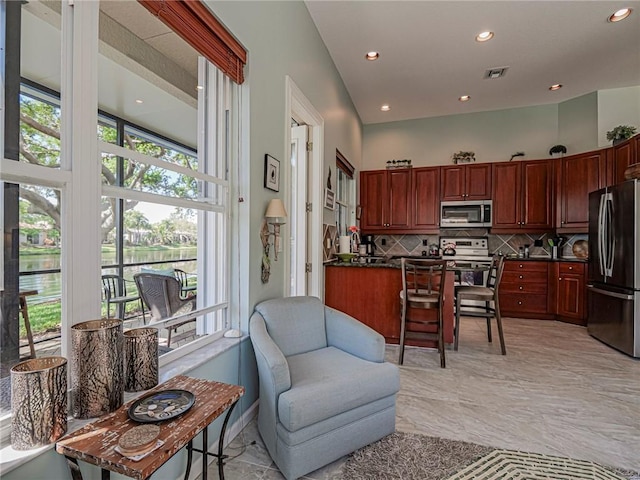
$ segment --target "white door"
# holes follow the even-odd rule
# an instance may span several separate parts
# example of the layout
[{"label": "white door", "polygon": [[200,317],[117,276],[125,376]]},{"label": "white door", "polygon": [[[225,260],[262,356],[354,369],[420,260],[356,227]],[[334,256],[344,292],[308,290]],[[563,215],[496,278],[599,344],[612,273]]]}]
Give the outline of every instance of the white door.
[{"label": "white door", "polygon": [[308,198],[307,167],[307,153],[308,129],[306,125],[291,127],[291,184],[290,227],[290,253],[289,266],[291,279],[289,289],[289,296],[300,296],[307,295],[308,277],[306,266],[308,262],[307,255],[308,226],[309,224],[307,208]]}]

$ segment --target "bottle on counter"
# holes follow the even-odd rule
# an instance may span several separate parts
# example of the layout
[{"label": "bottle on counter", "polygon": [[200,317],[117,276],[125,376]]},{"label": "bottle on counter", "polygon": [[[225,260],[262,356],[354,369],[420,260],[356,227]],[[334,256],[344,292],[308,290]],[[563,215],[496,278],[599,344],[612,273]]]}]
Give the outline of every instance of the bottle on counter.
[{"label": "bottle on counter", "polygon": [[530,245],[526,244],[525,246],[524,244],[524,258],[529,258],[530,254]]},{"label": "bottle on counter", "polygon": [[518,254],[518,258],[524,258],[524,247],[520,246],[519,249]]}]

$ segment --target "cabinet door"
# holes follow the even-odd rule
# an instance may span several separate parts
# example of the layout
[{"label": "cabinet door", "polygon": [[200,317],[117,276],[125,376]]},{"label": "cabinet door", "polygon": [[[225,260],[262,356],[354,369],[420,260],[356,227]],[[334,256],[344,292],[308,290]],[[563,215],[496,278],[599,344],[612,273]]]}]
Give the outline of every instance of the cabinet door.
[{"label": "cabinet door", "polygon": [[585,299],[585,284],[584,265],[566,262],[562,262],[558,265],[557,306],[557,314],[559,319],[583,325],[586,324]]},{"label": "cabinet door", "polygon": [[614,185],[625,181],[624,174],[627,167],[635,162],[635,150],[636,142],[634,138],[633,138],[613,147],[613,155],[611,169],[611,176],[612,180],[611,184]]},{"label": "cabinet door", "polygon": [[461,165],[456,165],[454,166],[441,167],[441,182],[440,186],[441,190],[441,199],[444,201],[448,201],[465,200],[465,168]]},{"label": "cabinet door", "polygon": [[558,216],[560,222],[558,228],[576,232],[587,232],[589,215],[589,193],[604,186],[603,171],[604,158],[603,152],[599,151],[591,154],[566,157],[559,161],[561,166],[559,174],[559,207]]},{"label": "cabinet door", "polygon": [[360,203],[362,208],[361,219],[361,229],[364,231],[381,230],[385,228],[385,202],[387,202],[387,178],[386,171],[365,171],[360,173]]},{"label": "cabinet door", "polygon": [[440,180],[440,167],[428,167],[426,168],[417,168],[413,169],[412,177],[412,189],[413,201],[412,208],[413,212],[411,228],[417,230],[436,230],[439,228],[440,212],[440,196],[439,192]]},{"label": "cabinet door", "polygon": [[486,200],[491,199],[491,173],[492,171],[491,164],[473,164],[465,166],[465,200]]},{"label": "cabinet door", "polygon": [[498,228],[519,228],[521,220],[520,219],[520,162],[506,162],[504,163],[498,163],[493,166],[492,196],[493,200],[493,227]]},{"label": "cabinet door", "polygon": [[550,160],[536,161],[521,162],[522,168],[522,204],[521,225],[523,228],[539,230],[551,230],[553,227],[553,182],[552,164]]},{"label": "cabinet door", "polygon": [[386,216],[386,223],[388,228],[395,229],[408,229],[411,222],[411,211],[410,207],[411,189],[411,169],[403,169],[401,170],[391,170],[387,171],[388,175],[388,213]]}]

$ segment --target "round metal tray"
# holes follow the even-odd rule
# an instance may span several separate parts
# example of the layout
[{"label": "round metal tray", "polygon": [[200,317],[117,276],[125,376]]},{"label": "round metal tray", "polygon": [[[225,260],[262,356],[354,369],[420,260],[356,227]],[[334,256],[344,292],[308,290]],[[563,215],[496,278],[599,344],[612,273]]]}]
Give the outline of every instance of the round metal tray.
[{"label": "round metal tray", "polygon": [[165,421],[176,417],[188,411],[195,404],[195,395],[189,391],[183,390],[165,390],[152,393],[142,397],[134,402],[128,410],[128,415],[131,420],[142,423],[156,423]]}]

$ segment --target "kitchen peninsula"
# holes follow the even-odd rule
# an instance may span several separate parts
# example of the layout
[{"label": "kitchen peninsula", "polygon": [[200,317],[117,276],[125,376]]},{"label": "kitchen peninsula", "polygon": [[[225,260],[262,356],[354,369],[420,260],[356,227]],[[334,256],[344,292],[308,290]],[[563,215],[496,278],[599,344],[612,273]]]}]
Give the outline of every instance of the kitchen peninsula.
[{"label": "kitchen peninsula", "polygon": [[[325,271],[325,301],[326,305],[346,313],[366,324],[384,336],[387,343],[399,343],[400,331],[400,305],[399,294],[402,289],[402,273],[399,261],[388,260],[381,263],[343,263],[327,264]],[[446,282],[444,309],[444,343],[453,343],[454,308],[453,296],[454,284],[454,275],[449,275]],[[433,342],[422,342],[415,340],[407,340],[407,345],[432,346]],[[414,316],[423,313],[411,312]]]}]

